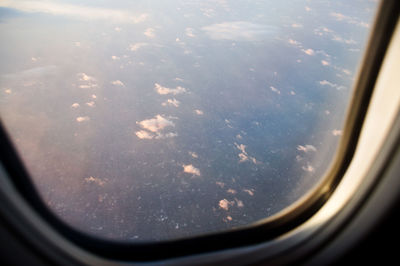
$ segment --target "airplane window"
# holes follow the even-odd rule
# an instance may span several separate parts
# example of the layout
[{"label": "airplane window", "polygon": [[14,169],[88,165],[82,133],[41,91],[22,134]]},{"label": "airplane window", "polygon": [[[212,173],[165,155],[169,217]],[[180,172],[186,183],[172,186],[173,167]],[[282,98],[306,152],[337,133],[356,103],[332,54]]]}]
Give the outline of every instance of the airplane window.
[{"label": "airplane window", "polygon": [[176,239],[240,228],[276,214],[290,206],[320,182],[336,151],[354,82],[377,6],[377,1],[293,1],[289,4],[281,1],[239,1],[219,0],[197,1],[69,1],[5,1],[0,1],[0,32],[2,41],[0,53],[0,106],[1,118],[45,205],[65,222],[80,231],[107,239],[131,241],[155,241]]}]

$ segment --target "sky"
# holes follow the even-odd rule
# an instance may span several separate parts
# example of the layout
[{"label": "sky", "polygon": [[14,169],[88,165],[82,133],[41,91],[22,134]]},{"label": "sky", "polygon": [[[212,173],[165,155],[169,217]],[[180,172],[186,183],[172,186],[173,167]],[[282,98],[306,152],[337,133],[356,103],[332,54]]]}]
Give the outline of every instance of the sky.
[{"label": "sky", "polygon": [[282,1],[231,1],[227,0],[189,1],[18,1],[0,0],[0,7],[0,108],[1,120],[11,137],[43,201],[58,217],[77,230],[103,238],[126,241],[161,241],[217,232],[248,225],[278,213],[312,190],[323,178],[331,162],[343,131],[344,120],[377,6],[377,1],[291,1],[290,5]]}]

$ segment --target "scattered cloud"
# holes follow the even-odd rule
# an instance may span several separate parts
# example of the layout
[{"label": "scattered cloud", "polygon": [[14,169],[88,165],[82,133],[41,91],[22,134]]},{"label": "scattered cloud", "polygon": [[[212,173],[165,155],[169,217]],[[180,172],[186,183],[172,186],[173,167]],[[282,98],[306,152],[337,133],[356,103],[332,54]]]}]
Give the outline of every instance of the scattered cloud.
[{"label": "scattered cloud", "polygon": [[289,44],[299,47],[301,47],[301,43],[295,40],[291,39],[289,39],[288,42]]},{"label": "scattered cloud", "polygon": [[334,129],[332,132],[333,135],[336,136],[341,136],[343,132],[342,130]]},{"label": "scattered cloud", "polygon": [[220,40],[225,40],[248,41],[253,41],[263,39],[268,37],[277,32],[277,27],[261,24],[257,24],[245,21],[237,21],[233,22],[227,22],[216,24],[211,25],[203,27],[202,29],[211,39]]},{"label": "scattered cloud", "polygon": [[233,206],[235,202],[233,201],[229,201],[226,199],[221,200],[219,202],[219,206],[220,208],[226,210],[224,211],[228,211],[229,209],[229,207]]},{"label": "scattered cloud", "polygon": [[241,163],[246,161],[250,161],[249,160],[255,164],[257,163],[257,160],[253,157],[249,156],[245,149],[246,149],[246,145],[242,144],[237,144],[236,142],[234,143],[237,149],[241,151],[242,152],[238,154],[239,160],[240,158],[239,163]]},{"label": "scattered cloud", "polygon": [[79,116],[81,117],[77,117],[76,120],[78,122],[85,122],[90,120],[90,117],[86,116]]},{"label": "scattered cloud", "polygon": [[185,31],[186,36],[194,38],[192,37],[196,37],[194,33],[194,29],[192,28],[186,28]]},{"label": "scattered cloud", "polygon": [[119,80],[114,80],[116,81],[113,81],[110,83],[116,86],[120,86],[124,87],[125,86],[123,82]]},{"label": "scattered cloud", "polygon": [[135,122],[138,124],[143,128],[150,131],[155,133],[160,131],[167,127],[173,127],[175,126],[173,122],[165,118],[160,115],[156,115],[154,118],[145,120],[139,122]]},{"label": "scattered cloud", "polygon": [[308,12],[312,10],[310,7],[306,6],[305,5],[305,10]]},{"label": "scattered cloud", "polygon": [[299,145],[297,146],[297,150],[302,151],[306,153],[311,152],[315,152],[317,151],[316,147],[312,145],[306,144],[307,145],[302,146],[304,145]]},{"label": "scattered cloud", "polygon": [[114,56],[111,56],[111,59],[114,60],[118,60],[121,58],[117,56],[112,55]]},{"label": "scattered cloud", "polygon": [[313,168],[310,164],[306,164],[308,165],[302,167],[303,170],[309,172],[314,172],[315,171],[314,166]]},{"label": "scattered cloud", "polygon": [[360,18],[348,16],[341,13],[335,12],[331,12],[330,15],[336,19],[338,21],[343,21],[349,24],[353,24],[361,27],[368,28],[370,27],[369,23],[364,22],[359,19]]},{"label": "scattered cloud", "polygon": [[202,174],[200,174],[200,170],[197,168],[196,168],[191,164],[187,165],[183,165],[182,168],[183,166],[183,170],[186,174],[187,173],[194,175],[199,176]]},{"label": "scattered cloud", "polygon": [[243,191],[251,196],[254,196],[254,189],[243,189]]},{"label": "scattered cloud", "polygon": [[91,97],[92,99],[96,99],[98,97],[94,94],[92,94]]},{"label": "scattered cloud", "polygon": [[302,49],[302,51],[308,55],[312,56],[312,55],[316,54],[315,53],[313,49]]},{"label": "scattered cloud", "polygon": [[140,42],[142,43],[131,44],[129,48],[131,51],[136,51],[143,47],[147,46],[148,44],[149,43]]},{"label": "scattered cloud", "polygon": [[238,193],[237,192],[237,191],[231,188],[230,187],[227,191],[227,193],[234,194]]},{"label": "scattered cloud", "polygon": [[319,84],[323,86],[329,86],[338,90],[346,89],[346,87],[344,86],[333,83],[326,80],[321,80],[323,81],[319,81]]},{"label": "scattered cloud", "polygon": [[279,94],[281,94],[280,90],[279,90],[276,88],[272,86],[270,86],[271,90],[276,93]]},{"label": "scattered cloud", "polygon": [[324,66],[328,66],[331,64],[329,62],[325,60],[321,60],[321,64]]},{"label": "scattered cloud", "polygon": [[216,185],[217,185],[221,188],[224,188],[225,184],[225,183],[218,181],[217,180]]},{"label": "scattered cloud", "polygon": [[119,27],[115,27],[114,29],[116,32],[120,32],[123,30]]},{"label": "scattered cloud", "polygon": [[153,139],[154,137],[154,135],[144,130],[140,130],[140,131],[135,132],[136,136],[141,139]]},{"label": "scattered cloud", "polygon": [[12,92],[12,90],[7,88],[6,90],[5,88],[4,92],[7,94],[11,94]]},{"label": "scattered cloud", "polygon": [[155,30],[152,28],[147,28],[144,33],[144,35],[150,38],[154,38],[155,36],[155,32],[154,34]]},{"label": "scattered cloud", "polygon": [[4,0],[0,2],[0,7],[4,7],[16,9],[23,12],[30,13],[41,13],[50,14],[56,16],[64,16],[80,20],[88,21],[89,20],[104,20],[109,22],[132,23],[136,24],[145,21],[149,15],[145,14],[135,15],[124,10],[101,8],[96,8],[82,5],[64,4],[52,1],[41,0],[31,1],[33,0],[22,1]]},{"label": "scattered cloud", "polygon": [[180,86],[176,87],[175,89],[164,87],[157,83],[155,83],[155,88],[158,94],[164,95],[168,94],[172,94],[174,95],[184,93],[186,92],[186,89]]},{"label": "scattered cloud", "polygon": [[193,152],[189,152],[189,155],[193,157],[194,158],[198,158],[198,157],[197,153]]},{"label": "scattered cloud", "polygon": [[202,110],[196,109],[194,110],[197,115],[203,115],[204,113]]},{"label": "scattered cloud", "polygon": [[302,28],[303,26],[303,25],[298,23],[294,23],[290,26],[293,28]]},{"label": "scattered cloud", "polygon": [[75,109],[79,107],[81,105],[78,103],[74,103],[71,105],[72,106],[70,107]]},{"label": "scattered cloud", "polygon": [[95,106],[95,102],[93,101],[89,101],[91,102],[87,102],[86,105],[90,107],[94,107]]},{"label": "scattered cloud", "polygon": [[168,100],[162,103],[163,106],[168,106],[166,105],[170,106],[179,107],[180,103],[179,101],[174,98],[175,99],[166,99]]},{"label": "scattered cloud", "polygon": [[100,186],[103,186],[106,182],[106,181],[99,178],[98,178],[91,176],[89,177],[88,177],[84,179],[86,183],[94,183]]}]

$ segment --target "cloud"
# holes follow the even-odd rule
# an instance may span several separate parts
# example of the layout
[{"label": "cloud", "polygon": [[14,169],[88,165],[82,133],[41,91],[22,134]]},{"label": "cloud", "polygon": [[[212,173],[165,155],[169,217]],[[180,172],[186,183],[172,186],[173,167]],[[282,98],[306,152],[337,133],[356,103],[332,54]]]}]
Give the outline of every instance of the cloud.
[{"label": "cloud", "polygon": [[317,151],[316,147],[312,145],[306,144],[307,145],[302,146],[304,145],[299,145],[297,146],[297,150],[302,151],[306,153],[310,152],[313,151],[311,152],[315,152]]},{"label": "cloud", "polygon": [[281,92],[276,88],[272,86],[270,86],[271,90],[276,93],[279,94],[281,94]]},{"label": "cloud", "polygon": [[155,133],[160,131],[167,127],[173,127],[175,126],[173,122],[165,118],[160,115],[156,115],[154,118],[145,120],[139,122],[135,122],[138,124],[144,129],[148,130]]},{"label": "cloud", "polygon": [[346,89],[346,87],[344,86],[339,85],[334,83],[332,83],[326,80],[322,80],[324,81],[319,81],[319,84],[323,86],[329,86],[338,90]]},{"label": "cloud", "polygon": [[169,99],[161,104],[164,106],[168,106],[166,105],[177,107],[179,107],[180,103],[179,101],[174,98],[175,99]]},{"label": "cloud", "polygon": [[174,95],[184,93],[186,92],[186,89],[180,86],[179,86],[174,89],[169,88],[161,86],[160,84],[156,83],[155,84],[155,88],[158,94],[164,95],[168,94],[172,94]]},{"label": "cloud", "polygon": [[96,99],[98,97],[94,94],[92,94],[91,97],[92,99]]},{"label": "cloud", "polygon": [[301,28],[304,26],[302,24],[294,23],[290,26],[293,28]]},{"label": "cloud", "polygon": [[332,132],[333,135],[336,136],[341,136],[343,132],[344,131],[340,130],[334,129]]},{"label": "cloud", "polygon": [[153,139],[154,137],[154,135],[144,130],[140,130],[140,131],[135,132],[136,136],[141,139]]},{"label": "cloud", "polygon": [[301,47],[301,43],[295,40],[291,39],[289,39],[288,42],[289,44],[299,47]]},{"label": "cloud", "polygon": [[106,182],[103,180],[102,179],[91,176],[89,177],[88,177],[84,179],[86,183],[94,183],[100,186],[103,186]]},{"label": "cloud", "polygon": [[203,115],[204,113],[202,110],[196,109],[194,110],[197,115]]},{"label": "cloud", "polygon": [[90,107],[94,107],[95,106],[95,102],[93,101],[89,101],[91,102],[87,102],[86,105]]},{"label": "cloud", "polygon": [[310,7],[306,6],[305,9],[307,12],[311,11],[312,9]]},{"label": "cloud", "polygon": [[226,211],[230,210],[229,209],[229,207],[234,205],[234,201],[229,201],[226,199],[222,199],[224,200],[220,200],[219,203],[219,207],[225,210]]},{"label": "cloud", "polygon": [[186,28],[185,31],[186,36],[194,38],[192,37],[196,37],[194,33],[194,29],[192,28]]},{"label": "cloud", "polygon": [[305,171],[310,172],[314,172],[315,171],[314,167],[313,167],[309,164],[306,165],[308,166],[304,166],[301,168]]},{"label": "cloud", "polygon": [[246,149],[246,145],[242,144],[237,144],[235,141],[234,145],[235,143],[236,148],[240,150],[242,152],[238,154],[239,160],[240,158],[239,163],[245,162],[250,160],[251,161],[255,164],[257,163],[257,160],[253,157],[249,156],[245,149]]},{"label": "cloud", "polygon": [[131,44],[130,46],[130,50],[132,51],[136,51],[143,47],[144,47],[148,45],[148,43],[140,42],[142,43]]},{"label": "cloud", "polygon": [[230,189],[227,190],[227,193],[234,194],[238,193],[237,192],[236,190],[230,188]]},{"label": "cloud", "polygon": [[331,64],[329,62],[325,60],[321,60],[321,64],[324,66],[327,66]]},{"label": "cloud", "polygon": [[302,49],[303,52],[311,56],[315,54],[314,50],[312,49]]},{"label": "cloud", "polygon": [[79,116],[81,117],[77,117],[76,120],[78,122],[86,122],[90,120],[90,117],[86,116]]},{"label": "cloud", "polygon": [[150,38],[154,38],[155,37],[155,33],[153,32],[156,31],[152,28],[147,28],[143,34],[148,37]]},{"label": "cloud", "polygon": [[11,94],[12,92],[12,90],[10,89],[6,89],[3,91],[7,94]]},{"label": "cloud", "polygon": [[114,56],[111,56],[111,59],[114,60],[118,60],[121,58],[117,56],[112,55]]},{"label": "cloud", "polygon": [[84,73],[80,73],[76,74],[78,75],[80,81],[96,81],[96,79],[95,78],[88,75]]},{"label": "cloud", "polygon": [[254,194],[254,189],[244,189],[242,190],[251,196],[255,195]]},{"label": "cloud", "polygon": [[72,106],[70,107],[75,109],[79,107],[80,106],[79,103],[74,103],[71,105]]},{"label": "cloud", "polygon": [[368,28],[371,26],[367,23],[360,20],[359,18],[355,17],[347,16],[341,13],[335,12],[331,12],[330,15],[336,19],[338,21],[343,21],[349,24],[353,24],[361,27]]},{"label": "cloud", "polygon": [[188,173],[193,175],[200,176],[201,174],[200,175],[200,170],[197,168],[196,168],[191,164],[187,165],[184,165],[182,166],[185,173]]},{"label": "cloud", "polygon": [[124,87],[125,86],[123,82],[119,80],[114,80],[116,81],[113,81],[110,83],[116,86],[123,86]]},{"label": "cloud", "polygon": [[189,156],[190,155],[194,158],[198,158],[198,157],[197,153],[193,152],[189,152]]},{"label": "cloud", "polygon": [[77,75],[80,81],[86,84],[83,84],[79,85],[79,88],[86,89],[99,87],[98,86],[95,78],[84,73],[78,73]]},{"label": "cloud", "polygon": [[211,39],[218,40],[224,40],[247,41],[254,41],[264,39],[268,37],[277,32],[277,27],[262,24],[258,24],[252,23],[245,21],[236,21],[232,22],[226,22],[218,24],[209,25],[201,28]]},{"label": "cloud", "polygon": [[0,7],[4,7],[16,9],[23,12],[30,13],[44,13],[59,16],[64,16],[80,20],[104,20],[110,22],[116,22],[134,24],[142,22],[146,20],[148,16],[147,14],[134,15],[123,10],[101,8],[97,8],[81,5],[63,4],[52,1],[41,0],[31,1],[22,1],[4,0],[0,2]]}]

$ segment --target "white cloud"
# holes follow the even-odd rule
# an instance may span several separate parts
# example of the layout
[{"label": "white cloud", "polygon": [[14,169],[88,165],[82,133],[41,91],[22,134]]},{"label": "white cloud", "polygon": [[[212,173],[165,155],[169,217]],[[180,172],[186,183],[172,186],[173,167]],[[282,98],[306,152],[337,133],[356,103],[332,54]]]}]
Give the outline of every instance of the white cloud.
[{"label": "white cloud", "polygon": [[197,153],[193,152],[189,152],[189,156],[190,155],[194,158],[198,158],[198,157]]},{"label": "white cloud", "polygon": [[295,40],[291,39],[289,39],[288,42],[289,44],[299,47],[301,47],[301,43]]},{"label": "white cloud", "polygon": [[155,83],[155,88],[157,92],[158,93],[162,95],[171,94],[175,95],[178,94],[185,93],[186,91],[186,89],[180,86],[176,87],[175,89],[164,87],[157,83]]},{"label": "white cloud", "polygon": [[98,97],[94,94],[92,94],[91,97],[92,99],[96,99]]},{"label": "white cloud", "polygon": [[316,152],[317,150],[315,146],[307,144],[308,145],[299,145],[297,146],[297,150],[302,151],[307,153],[308,152]]},{"label": "white cloud", "polygon": [[89,101],[91,102],[87,102],[86,105],[90,107],[94,107],[95,106],[95,102],[93,101]]},{"label": "white cloud", "polygon": [[244,189],[242,190],[251,196],[255,195],[254,194],[254,189]]},{"label": "white cloud", "polygon": [[78,73],[77,76],[78,76],[80,81],[96,81],[96,79],[95,78],[88,75],[84,73]]},{"label": "white cloud", "polygon": [[342,130],[334,129],[332,132],[333,135],[336,136],[341,136],[343,132]]},{"label": "white cloud", "polygon": [[194,110],[197,115],[203,115],[204,113],[202,110],[196,109]]},{"label": "white cloud", "polygon": [[91,176],[89,177],[88,177],[84,179],[86,183],[94,183],[100,186],[103,186],[106,182],[103,180],[102,179]]},{"label": "white cloud", "polygon": [[245,149],[246,149],[246,145],[242,144],[238,144],[235,142],[234,144],[238,150],[239,149],[242,152],[238,154],[239,160],[240,158],[239,163],[245,162],[250,160],[252,162],[255,164],[257,163],[257,160],[253,157],[249,156]]},{"label": "white cloud", "polygon": [[298,23],[294,23],[290,26],[293,28],[302,28],[303,26],[303,25]]},{"label": "white cloud", "polygon": [[77,117],[76,120],[78,122],[85,122],[90,120],[91,119],[87,116],[82,116],[84,117],[80,116],[82,117]]},{"label": "white cloud", "polygon": [[142,43],[131,44],[130,46],[130,50],[132,51],[136,51],[143,47],[144,47],[148,45],[148,43],[140,42]]},{"label": "white cloud", "polygon": [[111,59],[114,60],[118,60],[121,58],[117,56],[112,55],[114,56],[111,56]]},{"label": "white cloud", "polygon": [[312,9],[310,7],[306,6],[305,9],[307,12],[311,11]]},{"label": "white cloud", "polygon": [[327,66],[331,64],[329,62],[325,60],[321,60],[321,64],[324,66]]},{"label": "white cloud", "polygon": [[180,103],[179,101],[174,98],[175,99],[167,99],[167,101],[163,102],[162,105],[165,106],[169,105],[170,106],[179,107]]},{"label": "white cloud", "polygon": [[151,119],[147,119],[136,123],[140,125],[142,128],[150,131],[156,133],[160,131],[161,131],[167,127],[174,127],[175,125],[173,122],[165,118],[160,115],[156,115],[155,117]]},{"label": "white cloud", "polygon": [[309,164],[306,165],[308,166],[304,166],[301,168],[305,171],[310,172],[314,172],[315,171],[314,167],[313,167]]},{"label": "white cloud", "polygon": [[123,82],[119,80],[114,80],[116,81],[113,81],[110,83],[116,86],[125,86]]},{"label": "white cloud", "polygon": [[330,82],[326,80],[322,80],[324,81],[319,81],[319,84],[323,86],[329,86],[338,90],[346,89],[346,87],[333,83]]},{"label": "white cloud", "polygon": [[253,41],[266,38],[277,31],[277,28],[273,26],[261,24],[257,24],[245,21],[236,21],[234,22],[225,22],[223,23],[210,25],[202,28],[211,39],[220,40],[225,40],[248,41]]},{"label": "white cloud", "polygon": [[194,33],[194,29],[192,28],[186,28],[185,31],[186,36],[194,38],[192,37],[196,37]]},{"label": "white cloud", "polygon": [[226,199],[222,199],[224,200],[220,200],[219,203],[219,207],[225,210],[226,211],[230,210],[229,209],[229,207],[234,205],[234,201],[229,201]]},{"label": "white cloud", "polygon": [[281,94],[280,90],[279,90],[276,88],[272,86],[270,86],[271,90],[276,93],[279,94]]},{"label": "white cloud", "polygon": [[155,32],[154,34],[155,30],[152,28],[147,28],[143,34],[148,37],[150,38],[154,38],[155,36]]},{"label": "white cloud", "polygon": [[200,175],[200,170],[197,168],[196,168],[191,164],[187,165],[184,165],[182,166],[185,173],[188,173],[193,175],[200,176],[201,174]]},{"label": "white cloud", "polygon": [[227,191],[227,193],[234,194],[238,193],[237,192],[237,191],[231,188],[230,187]]},{"label": "white cloud", "polygon": [[153,139],[154,137],[154,135],[144,130],[140,130],[140,131],[135,132],[136,136],[141,139]]},{"label": "white cloud", "polygon": [[63,4],[52,1],[41,0],[31,1],[22,1],[4,0],[0,2],[0,6],[10,8],[16,9],[23,12],[32,13],[44,13],[59,16],[65,16],[80,20],[105,20],[109,22],[134,23],[139,23],[145,21],[148,16],[147,14],[135,15],[125,11],[116,9],[97,8],[81,5]]},{"label": "white cloud", "polygon": [[79,107],[80,106],[79,103],[74,103],[71,105],[72,106],[70,107],[75,109]]},{"label": "white cloud", "polygon": [[343,21],[349,24],[353,24],[361,27],[368,28],[371,26],[367,23],[360,20],[359,18],[355,17],[348,16],[341,13],[335,12],[331,12],[330,15],[336,19],[338,21]]},{"label": "white cloud", "polygon": [[312,55],[316,54],[315,53],[313,49],[302,49],[302,51],[308,55],[312,56]]},{"label": "white cloud", "polygon": [[119,27],[115,27],[114,30],[118,32],[121,32],[123,30]]},{"label": "white cloud", "polygon": [[12,92],[12,90],[10,89],[6,89],[3,91],[7,94],[11,94]]}]

